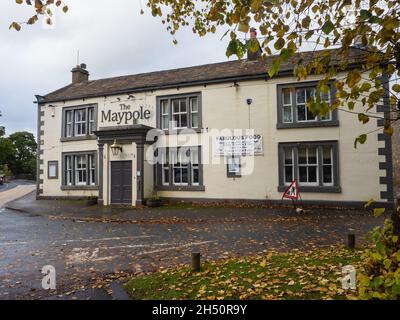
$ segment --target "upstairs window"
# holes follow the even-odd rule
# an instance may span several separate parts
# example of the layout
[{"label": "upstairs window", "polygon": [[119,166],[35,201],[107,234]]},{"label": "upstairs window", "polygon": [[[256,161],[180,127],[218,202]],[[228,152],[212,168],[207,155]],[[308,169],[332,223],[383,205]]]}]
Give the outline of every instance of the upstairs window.
[{"label": "upstairs window", "polygon": [[195,94],[179,95],[160,97],[157,98],[157,127],[166,131],[175,131],[183,129],[193,129],[197,130],[201,129],[201,111],[200,94],[196,92]]},{"label": "upstairs window", "polygon": [[85,106],[72,107],[64,108],[63,115],[63,125],[62,138],[84,138],[89,135],[93,135],[93,133],[96,129],[97,125],[97,121],[96,117],[97,107],[94,105],[89,105]]},{"label": "upstairs window", "polygon": [[[307,106],[307,102],[314,100],[316,97],[316,90],[317,82],[311,83],[302,83],[278,85],[277,89],[278,95],[277,103],[278,107],[278,121],[277,128],[284,128],[314,127],[323,126],[338,126],[337,114],[337,110],[331,111],[324,115],[313,114]],[[334,92],[333,86],[329,84],[330,92],[320,94],[321,101],[325,102],[329,105],[333,102]]]}]

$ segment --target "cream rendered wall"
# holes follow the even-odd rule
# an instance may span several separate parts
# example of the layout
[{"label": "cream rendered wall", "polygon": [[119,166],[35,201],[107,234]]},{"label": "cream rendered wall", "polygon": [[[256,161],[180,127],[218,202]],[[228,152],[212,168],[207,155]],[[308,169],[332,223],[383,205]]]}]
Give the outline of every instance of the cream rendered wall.
[{"label": "cream rendered wall", "polygon": [[[44,119],[44,126],[40,126],[45,133],[40,137],[43,142],[40,147],[43,152],[41,159],[43,159],[43,165],[40,166],[44,173],[39,177],[43,179],[43,183],[40,187],[44,190],[42,196],[97,196],[99,191],[93,190],[61,190],[62,176],[62,161],[61,157],[63,152],[90,151],[97,151],[97,142],[94,140],[88,140],[69,142],[61,142],[62,112],[62,107],[74,105],[73,103],[58,103],[44,106],[40,108],[44,113],[43,121]],[[47,179],[48,175],[47,168],[48,161],[58,161],[58,179]]]},{"label": "cream rendered wall", "polygon": [[[203,173],[205,191],[159,191],[158,196],[181,198],[281,199],[281,193],[277,191],[279,181],[278,172],[278,142],[338,140],[340,162],[339,167],[341,193],[302,193],[302,199],[349,201],[365,201],[371,198],[378,199],[385,187],[379,184],[379,176],[384,175],[378,168],[378,163],[385,160],[383,156],[378,156],[378,147],[383,147],[383,142],[379,142],[375,133],[368,136],[368,142],[354,150],[354,140],[357,135],[376,129],[376,121],[372,120],[365,125],[359,123],[356,115],[343,112],[338,112],[339,127],[289,129],[277,129],[277,84],[298,82],[292,77],[274,79],[266,81],[262,80],[239,82],[237,87],[230,83],[176,89],[160,90],[152,92],[134,93],[134,99],[128,99],[128,95],[95,98],[54,103],[55,108],[47,106],[41,108],[45,111],[44,122],[43,149],[44,173],[41,177],[44,181],[43,188],[45,196],[70,195],[96,195],[98,191],[61,191],[61,153],[69,151],[97,150],[97,142],[93,140],[61,143],[61,111],[63,107],[94,103],[98,103],[98,127],[117,125],[114,123],[101,123],[101,111],[113,110],[118,111],[121,103],[131,105],[133,111],[142,105],[151,110],[152,115],[149,120],[138,122],[152,127],[156,127],[156,97],[162,95],[201,92],[202,100],[202,128],[215,129],[246,129],[250,127],[263,136],[264,155],[254,157],[255,169],[253,174],[234,179],[226,177],[226,165],[221,157],[204,154],[214,160],[221,160],[220,164],[204,164]],[[145,163],[145,197],[152,196],[153,172],[151,164]],[[47,180],[47,161],[59,160],[59,180]],[[107,159],[112,155],[105,145],[103,180],[106,189],[109,184]],[[171,145],[182,144],[175,141],[176,137],[172,135],[163,137],[159,140],[160,146],[171,141]],[[182,138],[198,138],[207,134],[189,134]],[[129,148],[125,151],[130,153],[127,159],[134,159],[136,153]],[[249,108],[245,101],[246,97],[254,99],[249,113]],[[133,190],[136,185],[136,168],[133,168]],[[105,205],[108,203],[108,192],[104,192]],[[51,117],[53,108],[55,116]]]},{"label": "cream rendered wall", "polygon": [[[376,129],[376,122],[373,118],[368,124],[362,125],[358,120],[356,115],[343,112],[339,112],[338,117],[340,123],[339,127],[287,129],[277,129],[277,84],[297,82],[295,78],[277,78],[267,81],[238,82],[239,86],[235,87],[231,84],[216,85],[198,88],[202,93],[202,106],[203,128],[237,128],[244,129],[249,128],[249,111],[245,99],[251,97],[254,103],[250,106],[250,128],[254,128],[255,133],[263,134],[264,156],[255,156],[255,169],[253,174],[236,179],[226,178],[226,165],[222,163],[218,165],[205,165],[203,174],[205,191],[184,192],[180,191],[160,191],[159,196],[182,198],[187,197],[191,198],[264,199],[280,199],[283,193],[276,191],[279,183],[278,166],[278,142],[288,142],[337,140],[339,144],[339,156],[340,160],[339,169],[341,193],[302,193],[302,198],[306,200],[366,201],[372,198],[380,200],[380,191],[385,191],[385,187],[379,184],[379,177],[384,173],[379,170],[379,162],[384,160],[384,156],[378,156],[378,147],[383,147],[383,142],[378,141],[376,133],[369,135],[367,143],[354,150],[354,140],[358,135]],[[195,92],[197,88],[191,89],[180,89],[178,93]],[[168,90],[168,94],[177,94],[178,90]],[[164,141],[173,139],[173,137],[165,137]],[[308,81],[317,80],[311,76]]]}]

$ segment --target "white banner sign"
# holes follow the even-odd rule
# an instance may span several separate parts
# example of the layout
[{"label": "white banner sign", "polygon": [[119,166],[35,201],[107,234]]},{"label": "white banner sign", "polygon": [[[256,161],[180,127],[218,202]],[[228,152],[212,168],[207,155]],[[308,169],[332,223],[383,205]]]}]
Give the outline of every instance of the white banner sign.
[{"label": "white banner sign", "polygon": [[216,142],[215,155],[219,156],[242,155],[263,155],[263,147],[262,136],[259,134],[254,134],[252,135],[246,135],[224,136],[220,136],[216,137]]}]

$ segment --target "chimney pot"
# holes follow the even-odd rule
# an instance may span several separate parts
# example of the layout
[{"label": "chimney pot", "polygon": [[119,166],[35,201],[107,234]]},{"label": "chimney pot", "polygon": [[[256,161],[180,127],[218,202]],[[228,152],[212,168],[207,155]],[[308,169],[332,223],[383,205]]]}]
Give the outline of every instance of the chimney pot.
[{"label": "chimney pot", "polygon": [[72,74],[72,82],[73,84],[78,83],[85,82],[89,80],[89,72],[85,69],[87,68],[86,64],[82,63],[81,65],[77,65],[76,67],[71,70]]}]

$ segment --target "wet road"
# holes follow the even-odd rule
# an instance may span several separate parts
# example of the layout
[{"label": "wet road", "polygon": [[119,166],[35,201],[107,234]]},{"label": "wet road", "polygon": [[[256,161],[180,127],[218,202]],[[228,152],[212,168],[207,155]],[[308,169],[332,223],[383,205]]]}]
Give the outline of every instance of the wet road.
[{"label": "wet road", "polygon": [[0,192],[6,191],[14,188],[18,186],[19,185],[33,185],[34,183],[33,181],[25,180],[14,180],[9,182],[2,184],[4,185],[0,185]]},{"label": "wet road", "polygon": [[[231,220],[205,221],[201,223],[169,223],[135,224],[100,222],[87,222],[76,220],[51,220],[47,217],[18,213],[0,208],[0,299],[30,298],[34,299],[52,296],[66,297],[72,296],[81,290],[86,293],[77,298],[99,298],[98,293],[91,293],[86,290],[102,286],[102,281],[111,274],[120,274],[152,271],[182,263],[190,263],[190,254],[193,249],[199,249],[204,259],[215,259],[241,255],[261,253],[273,248],[281,251],[295,248],[304,249],[344,243],[348,230],[353,228],[358,240],[374,226],[380,224],[381,220],[368,215],[350,214],[343,212],[333,212],[323,215],[284,216],[270,214],[260,215],[259,209],[237,209],[237,219]],[[53,292],[43,290],[41,286],[41,268],[47,264],[55,267],[57,275],[57,290]]]}]

